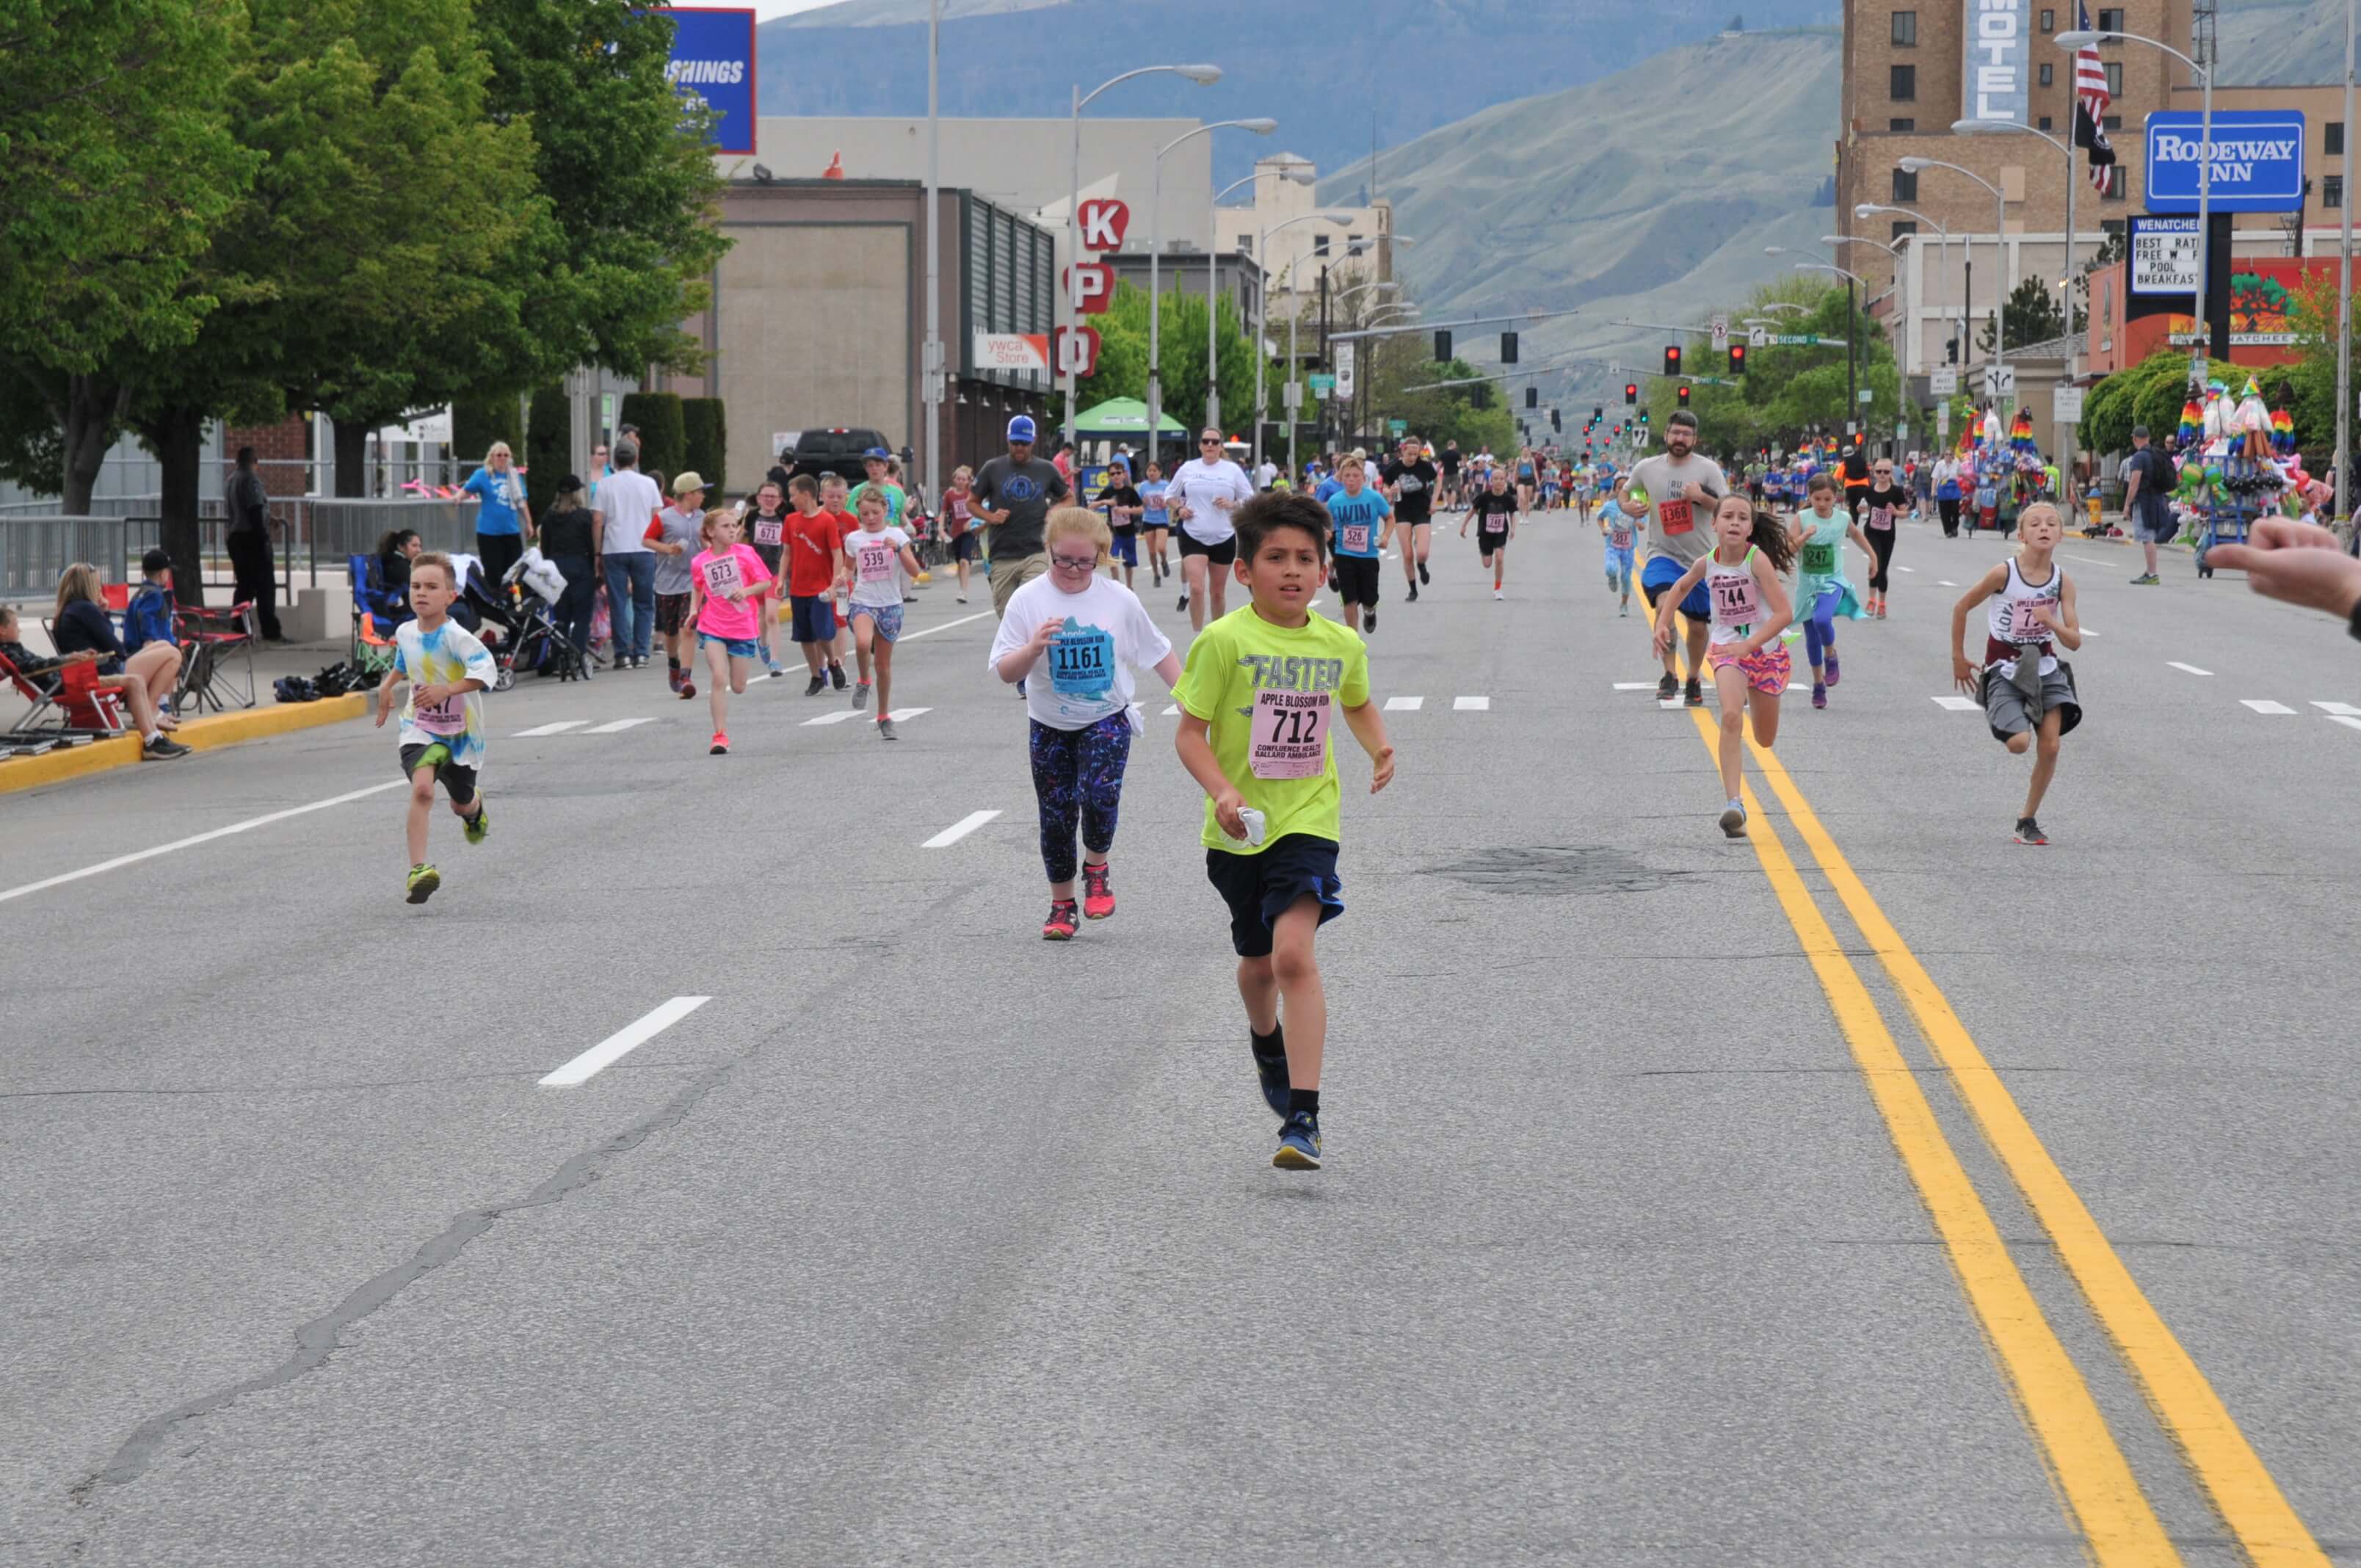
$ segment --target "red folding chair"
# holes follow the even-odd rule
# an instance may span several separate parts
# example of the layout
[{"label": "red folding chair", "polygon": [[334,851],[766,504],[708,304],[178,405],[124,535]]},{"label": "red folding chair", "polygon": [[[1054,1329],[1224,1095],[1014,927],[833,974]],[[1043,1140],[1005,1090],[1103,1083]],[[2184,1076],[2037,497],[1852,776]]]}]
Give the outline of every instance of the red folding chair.
[{"label": "red folding chair", "polygon": [[49,718],[53,725],[63,722],[58,711],[55,694],[24,673],[4,655],[0,655],[0,675],[29,706],[29,712],[17,727],[22,731],[42,728],[45,717]]},{"label": "red folding chair", "polygon": [[[176,628],[186,652],[175,704],[176,709],[191,703],[197,711],[209,703],[217,711],[226,711],[225,695],[244,708],[256,706],[258,689],[252,652],[259,638],[257,609],[250,601],[234,605],[225,610],[182,607],[176,613]],[[242,667],[235,667],[232,661],[242,661]]]},{"label": "red folding chair", "polygon": [[63,666],[60,671],[61,685],[56,699],[65,728],[96,734],[115,735],[126,733],[125,699],[119,692],[99,685],[102,679],[93,663],[82,662]]}]

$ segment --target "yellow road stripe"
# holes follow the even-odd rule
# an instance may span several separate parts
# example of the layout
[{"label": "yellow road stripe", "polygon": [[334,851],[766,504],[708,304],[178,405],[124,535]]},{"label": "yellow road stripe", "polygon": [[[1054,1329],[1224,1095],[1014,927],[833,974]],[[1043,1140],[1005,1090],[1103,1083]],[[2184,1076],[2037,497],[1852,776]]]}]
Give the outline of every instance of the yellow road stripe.
[{"label": "yellow road stripe", "polygon": [[1993,1151],[2007,1169],[2192,1471],[2235,1538],[2257,1565],[2325,1568],[2328,1561],[2197,1365],[2164,1323],[1937,986],[1855,873],[1774,754],[1749,741],[1754,758],[1861,933],[1903,995],[1936,1058],[1946,1067]]},{"label": "yellow road stripe", "polygon": [[[2177,1564],[2180,1562],[2070,1354],[2052,1331],[1863,983],[1806,887],[1751,787],[1741,784],[1751,844],[1827,996],[1866,1086],[1931,1217],[1960,1283],[2064,1498],[2101,1565]],[[1701,710],[1690,710],[1710,752],[1717,743],[1718,725]]]}]

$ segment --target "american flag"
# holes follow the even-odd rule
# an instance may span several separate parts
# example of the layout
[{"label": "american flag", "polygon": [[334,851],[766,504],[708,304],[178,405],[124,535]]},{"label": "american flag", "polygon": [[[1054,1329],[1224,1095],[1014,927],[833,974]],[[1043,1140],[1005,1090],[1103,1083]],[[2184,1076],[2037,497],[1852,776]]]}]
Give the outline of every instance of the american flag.
[{"label": "american flag", "polygon": [[[2089,149],[2089,177],[2094,188],[2103,194],[2108,191],[2114,177],[2115,155],[2104,131],[2104,117],[2112,101],[2103,63],[2094,43],[2085,42],[2074,56],[2076,105],[2075,145]],[[2077,28],[2090,31],[2088,8],[2078,0]]]}]

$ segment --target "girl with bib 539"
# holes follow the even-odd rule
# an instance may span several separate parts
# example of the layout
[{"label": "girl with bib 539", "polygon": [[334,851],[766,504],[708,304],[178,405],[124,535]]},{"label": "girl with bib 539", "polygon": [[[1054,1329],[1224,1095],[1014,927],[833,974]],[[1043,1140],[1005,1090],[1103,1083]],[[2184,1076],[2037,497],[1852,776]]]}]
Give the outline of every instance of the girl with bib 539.
[{"label": "girl with bib 539", "polygon": [[1715,680],[1721,718],[1718,759],[1727,803],[1719,822],[1729,838],[1745,837],[1746,817],[1741,796],[1741,766],[1746,710],[1752,708],[1755,741],[1767,749],[1775,742],[1780,697],[1790,679],[1790,659],[1781,635],[1791,622],[1792,608],[1780,580],[1793,564],[1793,548],[1787,530],[1767,510],[1758,512],[1745,494],[1734,493],[1720,498],[1714,515],[1716,548],[1698,559],[1659,600],[1655,641],[1659,657],[1670,655],[1674,610],[1700,581],[1709,596],[1710,629],[1707,662]]}]

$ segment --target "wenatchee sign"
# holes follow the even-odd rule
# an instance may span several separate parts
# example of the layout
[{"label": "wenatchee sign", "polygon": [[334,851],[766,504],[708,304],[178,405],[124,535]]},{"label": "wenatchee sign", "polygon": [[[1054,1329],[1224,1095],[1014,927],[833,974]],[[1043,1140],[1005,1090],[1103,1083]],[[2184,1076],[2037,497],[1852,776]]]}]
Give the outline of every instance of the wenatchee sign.
[{"label": "wenatchee sign", "polygon": [[[2210,206],[2215,212],[2279,213],[2301,210],[2304,187],[2305,118],[2300,110],[2216,111],[2213,114]],[[2146,125],[2146,206],[2152,213],[2188,214],[2198,210],[2203,143],[2200,112],[2164,111],[2149,114]]]}]

